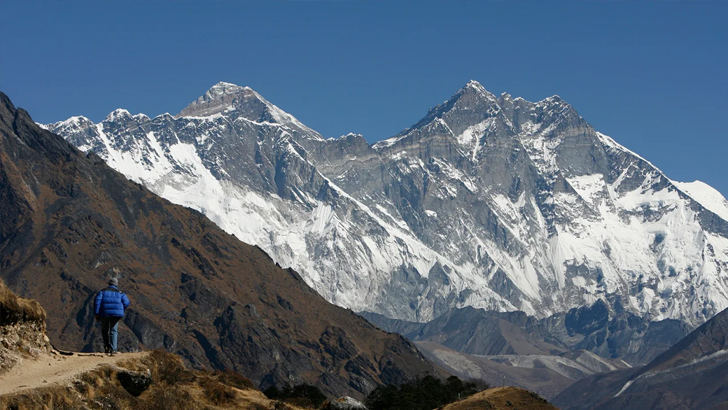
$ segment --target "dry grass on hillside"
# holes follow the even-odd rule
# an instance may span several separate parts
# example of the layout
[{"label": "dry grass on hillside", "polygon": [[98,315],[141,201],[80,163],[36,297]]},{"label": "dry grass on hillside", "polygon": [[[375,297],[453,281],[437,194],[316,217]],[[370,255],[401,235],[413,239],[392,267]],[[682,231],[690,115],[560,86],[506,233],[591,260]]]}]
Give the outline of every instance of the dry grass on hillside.
[{"label": "dry grass on hillside", "polygon": [[[252,383],[242,375],[230,371],[222,372],[194,371],[188,370],[177,356],[161,351],[154,351],[140,359],[121,361],[118,366],[106,366],[83,374],[67,385],[55,385],[0,397],[0,408],[23,410],[38,409],[170,410],[186,409],[194,410],[233,409],[260,410],[299,410],[296,407],[267,399],[260,391],[254,389]],[[117,374],[125,369],[143,373],[151,371],[152,383],[148,389],[136,397],[123,388],[117,378]]]},{"label": "dry grass on hillside", "polygon": [[20,322],[45,322],[46,316],[46,312],[39,303],[34,300],[21,298],[14,294],[1,279],[0,282],[0,326],[11,325]]},{"label": "dry grass on hillside", "polygon": [[511,387],[502,387],[500,388],[494,388],[483,391],[460,401],[444,406],[441,410],[558,410],[558,409],[536,394],[521,388]]},{"label": "dry grass on hillside", "polygon": [[0,375],[3,375],[25,358],[36,358],[49,352],[51,347],[45,334],[46,330],[45,318],[47,313],[36,300],[25,299],[17,296],[0,279]]}]

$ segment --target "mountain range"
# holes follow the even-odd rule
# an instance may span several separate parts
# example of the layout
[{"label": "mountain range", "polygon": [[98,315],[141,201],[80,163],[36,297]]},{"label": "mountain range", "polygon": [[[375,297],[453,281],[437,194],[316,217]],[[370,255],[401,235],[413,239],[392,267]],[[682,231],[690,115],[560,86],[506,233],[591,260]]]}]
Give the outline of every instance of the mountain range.
[{"label": "mountain range", "polygon": [[168,202],[109,167],[97,154],[80,152],[61,137],[37,126],[25,110],[16,109],[5,94],[0,93],[0,276],[12,291],[39,301],[45,309],[48,335],[55,349],[102,352],[99,326],[94,325],[94,297],[114,277],[132,301],[119,328],[120,351],[163,349],[177,354],[196,367],[240,370],[260,388],[309,383],[334,396],[351,395],[362,397],[381,384],[398,384],[427,373],[435,374],[439,371],[404,337],[381,331],[351,311],[330,304],[306,284],[296,271],[279,267],[261,248],[244,243],[223,231],[197,211]]},{"label": "mountain range", "polygon": [[702,409],[711,409],[715,410],[728,408],[728,309],[716,315],[645,366],[593,375],[574,384],[554,399],[554,403],[564,410],[579,410],[583,409],[604,410],[646,410],[669,409],[681,410]]},{"label": "mountain range", "polygon": [[652,322],[628,312],[610,312],[605,302],[597,301],[594,305],[577,308],[542,319],[531,317],[522,312],[495,312],[472,308],[453,309],[427,323],[406,322],[367,312],[359,313],[370,322],[387,331],[401,334],[417,344],[423,353],[448,371],[461,377],[482,379],[494,386],[503,383],[533,391],[550,400],[574,382],[595,374],[644,365],[677,343],[690,332],[690,328],[682,322],[672,319]]},{"label": "mountain range", "polygon": [[331,303],[358,311],[367,311],[398,319],[425,323],[454,308],[474,307],[495,311],[521,311],[540,319],[603,300],[611,318],[624,311],[650,321],[677,320],[693,329],[728,306],[728,203],[717,191],[702,183],[674,183],[651,163],[596,130],[558,95],[536,102],[491,93],[473,80],[415,124],[395,136],[371,145],[359,134],[326,139],[249,88],[219,82],[176,115],[165,114],[152,118],[118,109],[97,124],[82,116],[43,126],[86,152],[94,153],[118,171],[166,199],[200,211],[227,232],[266,251],[279,265],[295,269],[309,285]]}]

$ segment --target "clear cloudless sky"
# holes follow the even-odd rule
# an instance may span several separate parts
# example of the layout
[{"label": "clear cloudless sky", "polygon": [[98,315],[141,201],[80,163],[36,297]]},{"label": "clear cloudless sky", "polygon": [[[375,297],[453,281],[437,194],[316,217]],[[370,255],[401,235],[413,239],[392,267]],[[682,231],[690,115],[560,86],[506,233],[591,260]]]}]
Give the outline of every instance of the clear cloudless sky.
[{"label": "clear cloudless sky", "polygon": [[589,123],[660,167],[672,179],[682,181],[702,180],[728,195],[728,1],[438,1],[286,1],[152,1],[0,1],[0,6],[0,89],[42,124],[82,114],[97,122],[117,107],[152,116],[167,112],[176,113],[220,80],[249,86],[327,138],[355,131],[373,142],[386,138],[417,122],[433,106],[448,98],[473,78],[497,95],[504,92],[534,101],[556,94],[570,102]]}]

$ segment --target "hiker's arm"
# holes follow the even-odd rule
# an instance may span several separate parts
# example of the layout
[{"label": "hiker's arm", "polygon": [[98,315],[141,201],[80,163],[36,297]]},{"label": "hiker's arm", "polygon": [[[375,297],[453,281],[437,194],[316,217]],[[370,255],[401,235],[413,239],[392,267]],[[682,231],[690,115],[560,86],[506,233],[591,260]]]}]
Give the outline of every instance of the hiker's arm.
[{"label": "hiker's arm", "polygon": [[127,309],[130,304],[130,301],[127,295],[126,294],[122,294],[122,303],[125,311]]},{"label": "hiker's arm", "polygon": [[96,295],[95,302],[94,315],[96,320],[100,319],[99,318],[99,313],[101,304],[103,297],[103,292],[98,292],[97,297]]}]

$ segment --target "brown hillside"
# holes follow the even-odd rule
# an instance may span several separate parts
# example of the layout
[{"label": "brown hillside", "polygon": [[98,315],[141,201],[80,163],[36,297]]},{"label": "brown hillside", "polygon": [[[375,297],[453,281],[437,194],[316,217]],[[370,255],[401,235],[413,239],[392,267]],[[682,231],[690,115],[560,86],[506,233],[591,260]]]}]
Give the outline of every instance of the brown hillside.
[{"label": "brown hillside", "polygon": [[101,349],[98,327],[93,320],[93,297],[111,276],[120,276],[120,287],[133,301],[120,328],[121,350],[161,348],[178,354],[197,367],[239,370],[261,386],[308,381],[331,394],[361,396],[379,384],[398,383],[435,368],[403,337],[382,332],[352,312],[329,304],[303,282],[296,272],[279,268],[261,249],[243,243],[222,231],[198,212],[169,203],[117,173],[92,154],[87,157],[59,137],[38,127],[24,110],[16,109],[5,95],[0,92],[0,275],[16,293],[38,300],[46,309],[48,334],[53,344],[59,349],[92,351]]},{"label": "brown hillside", "polygon": [[536,394],[520,388],[512,387],[502,387],[489,389],[476,394],[465,399],[445,406],[442,410],[485,410],[489,409],[496,410],[558,410],[558,409]]},{"label": "brown hillside", "polygon": [[18,297],[0,279],[0,366],[0,398],[0,409],[28,410],[41,408],[78,409],[206,409],[301,410],[294,405],[270,400],[254,387],[252,382],[240,374],[231,371],[213,372],[186,369],[180,357],[158,350],[148,352],[116,355],[112,357],[101,354],[60,354],[56,351],[49,352],[49,346],[45,337],[45,311],[38,302]]},{"label": "brown hillside", "polygon": [[44,324],[46,317],[46,313],[39,303],[33,300],[26,299],[19,297],[12,292],[1,279],[0,282],[0,326],[7,326],[19,323],[28,322],[38,322]]}]

